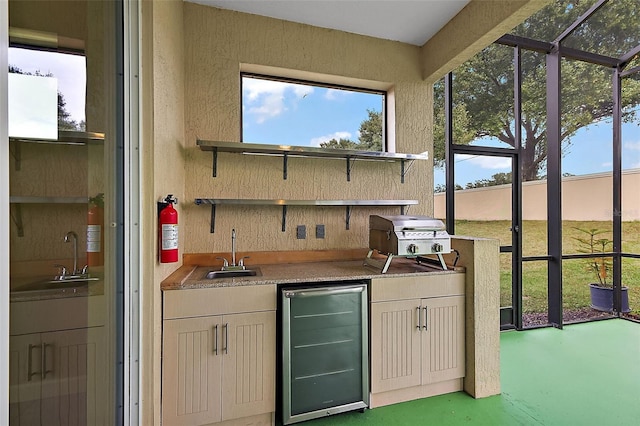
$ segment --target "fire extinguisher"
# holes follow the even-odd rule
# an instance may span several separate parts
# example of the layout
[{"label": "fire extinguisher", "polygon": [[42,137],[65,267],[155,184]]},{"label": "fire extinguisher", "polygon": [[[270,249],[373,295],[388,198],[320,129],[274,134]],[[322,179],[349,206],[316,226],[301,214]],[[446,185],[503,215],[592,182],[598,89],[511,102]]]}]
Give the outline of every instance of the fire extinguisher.
[{"label": "fire extinguisher", "polygon": [[161,263],[170,263],[178,261],[178,212],[174,209],[173,204],[177,204],[177,198],[174,198],[172,194],[169,194],[164,201],[158,203],[159,215],[159,257]]},{"label": "fire extinguisher", "polygon": [[87,266],[102,266],[104,263],[104,242],[103,238],[104,224],[104,193],[100,193],[93,197],[88,198],[90,206],[87,215]]}]

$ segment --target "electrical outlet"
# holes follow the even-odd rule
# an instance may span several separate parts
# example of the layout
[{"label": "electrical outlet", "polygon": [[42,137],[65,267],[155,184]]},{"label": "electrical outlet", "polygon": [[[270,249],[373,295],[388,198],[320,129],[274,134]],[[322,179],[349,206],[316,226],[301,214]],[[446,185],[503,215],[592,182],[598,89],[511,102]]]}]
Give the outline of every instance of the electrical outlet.
[{"label": "electrical outlet", "polygon": [[319,239],[324,239],[325,237],[325,226],[322,224],[317,224],[316,227],[316,238]]},{"label": "electrical outlet", "polygon": [[306,226],[304,225],[298,225],[297,227],[297,231],[296,233],[297,239],[305,239],[306,237]]}]

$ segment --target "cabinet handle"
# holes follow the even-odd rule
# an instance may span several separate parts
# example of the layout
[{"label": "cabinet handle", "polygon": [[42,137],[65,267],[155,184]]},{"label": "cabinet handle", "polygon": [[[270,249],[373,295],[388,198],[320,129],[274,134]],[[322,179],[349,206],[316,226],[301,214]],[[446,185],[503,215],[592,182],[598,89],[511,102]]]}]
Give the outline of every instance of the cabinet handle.
[{"label": "cabinet handle", "polygon": [[47,348],[49,347],[53,347],[53,345],[43,342],[41,345],[42,346],[41,369],[42,372],[41,377],[43,381],[46,377],[47,373],[53,373],[53,370],[47,370]]},{"label": "cabinet handle", "polygon": [[228,323],[225,323],[223,326],[223,330],[225,342],[223,349],[224,353],[227,354],[228,354]]},{"label": "cabinet handle", "polygon": [[27,376],[28,381],[31,381],[32,376],[37,375],[42,375],[42,371],[33,371],[32,367],[33,355],[32,356],[33,349],[38,349],[42,350],[42,346],[40,345],[35,345],[29,344],[28,351],[28,378]]},{"label": "cabinet handle", "polygon": [[419,331],[422,327],[421,309],[419,305],[416,309],[417,311],[418,323],[417,328]]},{"label": "cabinet handle", "polygon": [[428,326],[428,310],[427,306],[423,307],[425,316],[424,314],[425,319],[424,324],[424,329],[426,330],[428,329],[427,324]]},{"label": "cabinet handle", "polygon": [[217,323],[214,327],[214,340],[213,349],[214,355],[218,355],[218,325]]}]

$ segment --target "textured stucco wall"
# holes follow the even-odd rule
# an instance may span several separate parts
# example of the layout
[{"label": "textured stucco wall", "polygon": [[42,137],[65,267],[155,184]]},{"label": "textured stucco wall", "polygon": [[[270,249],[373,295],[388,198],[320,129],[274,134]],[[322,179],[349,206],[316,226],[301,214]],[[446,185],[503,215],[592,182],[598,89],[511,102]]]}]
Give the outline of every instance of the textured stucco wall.
[{"label": "textured stucco wall", "polygon": [[465,337],[466,371],[464,382],[464,390],[475,398],[483,398],[500,393],[500,321],[499,317],[500,305],[500,288],[499,241],[494,239],[488,239],[460,236],[452,236],[452,248],[458,251],[459,257],[458,265],[464,267],[466,271],[465,302]]},{"label": "textured stucco wall", "polygon": [[[358,207],[353,210],[350,230],[345,229],[345,209],[337,207],[325,208],[289,207],[286,232],[281,231],[281,208],[221,206],[217,209],[215,234],[209,234],[210,208],[186,205],[196,198],[333,199],[418,199],[420,204],[411,208],[410,214],[432,214],[432,169],[430,161],[415,162],[404,183],[400,184],[400,164],[357,161],[352,172],[351,182],[347,182],[345,160],[289,159],[288,180],[282,180],[282,158],[223,153],[218,154],[218,177],[212,178],[211,155],[195,147],[196,138],[240,142],[240,70],[259,66],[276,67],[287,70],[290,75],[304,76],[308,73],[324,74],[337,81],[365,81],[393,90],[395,101],[395,144],[397,152],[416,153],[432,151],[431,120],[432,88],[422,80],[418,47],[273,19],[184,3],[185,41],[185,144],[187,148],[184,229],[185,253],[229,251],[231,228],[238,231],[238,250],[299,250],[367,247],[368,241],[368,214],[400,214],[400,208],[377,208]],[[325,224],[326,239],[315,239],[312,232],[316,224]],[[307,225],[307,240],[297,240],[295,236],[296,225]]]},{"label": "textured stucco wall", "polygon": [[140,284],[143,305],[142,309],[141,386],[141,424],[160,424],[161,360],[161,331],[162,298],[159,283],[178,267],[180,263],[161,264],[158,260],[158,243],[156,202],[170,194],[178,198],[180,254],[184,251],[185,239],[182,234],[185,223],[183,213],[185,180],[184,117],[184,71],[183,0],[143,2],[141,10],[142,98],[143,119],[141,123],[142,135],[142,188],[143,230],[142,273],[145,278]]}]

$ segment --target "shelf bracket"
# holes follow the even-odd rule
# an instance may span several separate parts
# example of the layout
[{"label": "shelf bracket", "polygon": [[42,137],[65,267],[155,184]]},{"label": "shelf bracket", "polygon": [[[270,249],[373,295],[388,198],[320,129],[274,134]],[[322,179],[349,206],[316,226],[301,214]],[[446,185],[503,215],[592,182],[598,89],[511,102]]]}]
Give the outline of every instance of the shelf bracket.
[{"label": "shelf bracket", "polygon": [[349,230],[350,228],[351,209],[351,206],[346,206],[346,230]]},{"label": "shelf bracket", "polygon": [[21,151],[21,142],[16,140],[15,142],[14,140],[14,149],[10,151],[15,161],[15,171],[20,171],[21,169],[21,156],[22,158]]},{"label": "shelf bracket", "polygon": [[212,151],[212,177],[217,177],[217,165],[218,149],[216,148],[215,147]]},{"label": "shelf bracket", "polygon": [[211,208],[210,225],[210,233],[214,233],[215,232],[215,228],[216,208],[216,204],[211,204]]},{"label": "shelf bracket", "polygon": [[15,212],[15,214],[11,214],[11,217],[16,226],[17,230],[17,236],[19,237],[23,237],[24,235],[24,228],[22,218],[22,211],[20,202],[15,204],[13,204]]},{"label": "shelf bracket", "polygon": [[[402,159],[401,162],[401,183],[405,183],[405,177],[413,165],[415,160],[406,160]],[[407,167],[405,167],[405,161],[409,162]]]},{"label": "shelf bracket", "polygon": [[282,207],[282,224],[281,231],[284,232],[286,231],[286,223],[287,207],[288,206],[284,205]]},{"label": "shelf bracket", "polygon": [[283,155],[283,180],[287,180],[288,164],[288,153],[285,152]]},{"label": "shelf bracket", "polygon": [[350,157],[346,157],[346,164],[347,180],[348,182],[351,181],[351,171],[356,160],[354,157],[353,159]]},{"label": "shelf bracket", "polygon": [[403,215],[407,214],[411,206],[409,205],[402,205],[404,206],[400,206],[400,214]]}]

